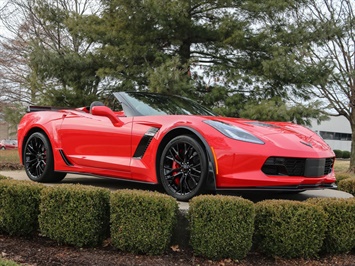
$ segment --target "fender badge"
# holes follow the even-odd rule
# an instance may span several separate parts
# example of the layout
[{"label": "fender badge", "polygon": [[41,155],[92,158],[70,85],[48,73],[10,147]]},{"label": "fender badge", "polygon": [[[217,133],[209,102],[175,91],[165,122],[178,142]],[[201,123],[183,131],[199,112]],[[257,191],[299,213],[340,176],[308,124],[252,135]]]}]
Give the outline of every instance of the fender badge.
[{"label": "fender badge", "polygon": [[303,142],[305,141],[300,141],[301,143],[312,148],[313,148],[311,143]]}]

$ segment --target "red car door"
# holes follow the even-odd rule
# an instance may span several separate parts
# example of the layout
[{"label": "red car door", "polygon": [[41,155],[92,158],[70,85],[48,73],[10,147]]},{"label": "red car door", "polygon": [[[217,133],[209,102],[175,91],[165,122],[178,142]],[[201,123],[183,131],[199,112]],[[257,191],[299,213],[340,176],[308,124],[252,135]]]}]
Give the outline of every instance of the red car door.
[{"label": "red car door", "polygon": [[115,127],[107,117],[103,116],[98,116],[77,112],[73,112],[63,115],[63,121],[58,134],[61,147],[66,156],[73,164],[81,166],[101,169],[106,169],[124,172],[130,172],[130,162],[132,155],[131,142],[132,118],[128,117],[120,117],[124,124],[119,127]]}]

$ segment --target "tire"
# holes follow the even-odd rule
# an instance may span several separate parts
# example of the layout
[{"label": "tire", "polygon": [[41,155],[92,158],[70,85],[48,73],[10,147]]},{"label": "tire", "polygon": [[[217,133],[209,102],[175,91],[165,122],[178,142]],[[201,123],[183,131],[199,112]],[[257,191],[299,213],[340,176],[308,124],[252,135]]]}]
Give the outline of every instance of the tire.
[{"label": "tire", "polygon": [[162,153],[159,165],[159,175],[162,186],[167,193],[180,201],[186,201],[199,194],[203,193],[207,172],[207,161],[205,152],[198,141],[187,135],[181,135],[183,136],[178,136],[171,140],[165,147]]},{"label": "tire", "polygon": [[0,150],[6,150],[5,146],[4,146],[0,148],[2,149]]},{"label": "tire", "polygon": [[44,134],[39,132],[34,132],[28,139],[25,144],[23,151],[23,157],[25,170],[28,177],[33,181],[44,183],[53,183],[60,182],[66,175],[66,173],[58,172],[54,172],[54,159],[53,155],[52,148],[48,139]]}]

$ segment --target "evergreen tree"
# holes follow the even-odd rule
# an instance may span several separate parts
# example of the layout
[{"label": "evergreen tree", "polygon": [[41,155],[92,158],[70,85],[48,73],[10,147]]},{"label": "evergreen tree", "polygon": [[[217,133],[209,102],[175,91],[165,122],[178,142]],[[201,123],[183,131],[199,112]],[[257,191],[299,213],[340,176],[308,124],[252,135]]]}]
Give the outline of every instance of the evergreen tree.
[{"label": "evergreen tree", "polygon": [[[305,98],[309,97],[302,89],[310,84],[300,76],[287,75],[286,70],[277,80],[272,72],[276,64],[283,65],[291,60],[290,65],[295,61],[295,51],[304,44],[298,38],[289,38],[296,29],[294,24],[286,26],[289,14],[302,7],[305,1],[260,1],[220,0],[216,1],[184,0],[103,0],[103,12],[98,16],[90,16],[85,19],[86,28],[82,27],[85,38],[100,45],[97,50],[101,58],[105,58],[105,66],[97,72],[103,77],[109,76],[116,81],[117,88],[121,90],[151,90],[166,91],[165,85],[154,83],[153,88],[151,82],[157,80],[154,76],[165,66],[165,83],[176,83],[176,75],[183,76],[178,79],[182,89],[177,92],[178,85],[172,92],[194,97],[208,104],[216,95],[216,90],[220,90],[218,101],[211,107],[240,105],[240,98],[271,98],[275,96],[286,98],[296,95]],[[300,66],[297,71],[304,74],[307,70]],[[239,114],[239,110],[231,111],[223,110],[227,113]],[[170,70],[175,73],[168,73],[171,62],[175,64]],[[158,85],[163,87],[157,89]]]}]

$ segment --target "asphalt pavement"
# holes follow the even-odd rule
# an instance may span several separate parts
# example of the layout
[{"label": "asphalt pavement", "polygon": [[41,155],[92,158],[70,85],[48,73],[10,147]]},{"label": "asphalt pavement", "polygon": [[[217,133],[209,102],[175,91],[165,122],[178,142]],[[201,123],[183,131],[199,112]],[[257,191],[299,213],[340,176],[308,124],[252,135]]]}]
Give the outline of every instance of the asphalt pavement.
[{"label": "asphalt pavement", "polygon": [[[351,194],[342,191],[331,189],[322,189],[318,190],[310,190],[299,193],[287,193],[265,192],[260,192],[256,191],[250,192],[236,192],[232,195],[238,195],[256,202],[267,199],[284,199],[304,201],[309,198],[319,197],[326,198],[332,197],[337,198],[353,198]],[[75,174],[68,174],[64,180],[60,184],[81,184],[107,188],[113,191],[120,189],[138,189],[164,192],[160,186],[156,185],[145,184],[106,178]],[[0,171],[0,175],[6,176],[18,180],[29,180],[26,174],[23,170],[18,170],[14,171]],[[189,207],[188,203],[184,202],[178,202],[180,210],[187,210]],[[57,184],[45,184],[48,185],[59,185]]]}]

